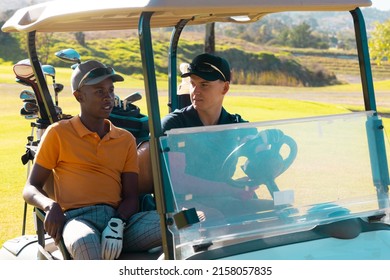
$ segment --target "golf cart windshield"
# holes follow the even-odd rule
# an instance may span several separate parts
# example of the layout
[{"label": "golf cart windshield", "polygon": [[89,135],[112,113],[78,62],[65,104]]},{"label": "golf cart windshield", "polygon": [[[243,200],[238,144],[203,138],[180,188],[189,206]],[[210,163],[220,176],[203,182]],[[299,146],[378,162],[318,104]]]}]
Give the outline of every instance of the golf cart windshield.
[{"label": "golf cart windshield", "polygon": [[[388,185],[388,174],[382,177],[381,172],[387,169],[387,162],[372,156],[377,150],[376,137],[382,133],[381,121],[373,112],[283,121],[266,122],[179,129],[168,131],[167,136],[161,139],[161,147],[164,152],[166,170],[169,175],[169,183],[165,188],[167,202],[171,197],[172,216],[176,223],[169,228],[174,235],[176,251],[183,259],[196,253],[198,247],[222,244],[244,239],[263,238],[309,230],[317,226],[348,218],[374,216],[388,211],[389,202],[387,194],[381,194],[380,188]],[[244,188],[248,191],[256,188],[254,197],[242,197]],[[202,221],[197,222],[197,218],[189,210],[194,207]],[[221,189],[224,184],[232,186],[233,190]],[[386,151],[378,151],[385,156]],[[235,188],[243,191],[234,192]]]}]

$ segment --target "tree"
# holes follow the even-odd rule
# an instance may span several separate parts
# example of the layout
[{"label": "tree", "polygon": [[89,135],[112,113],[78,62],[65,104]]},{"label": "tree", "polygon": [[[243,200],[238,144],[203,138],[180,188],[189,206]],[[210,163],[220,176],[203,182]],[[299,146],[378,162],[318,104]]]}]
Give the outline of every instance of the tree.
[{"label": "tree", "polygon": [[85,34],[82,32],[76,32],[75,35],[75,37],[77,41],[80,45],[85,47],[86,46],[85,39]]},{"label": "tree", "polygon": [[36,41],[37,48],[37,52],[40,60],[43,64],[47,64],[49,58],[52,54],[53,40],[54,33],[38,33]]},{"label": "tree", "polygon": [[[4,43],[7,39],[11,37],[9,33],[1,32],[0,30],[0,43],[3,44],[4,44]],[[4,21],[0,21],[0,26],[3,26],[5,22]]]},{"label": "tree", "polygon": [[375,28],[371,35],[371,38],[369,42],[370,52],[373,60],[379,65],[380,65],[382,61],[390,59],[390,20],[388,20],[382,23],[375,23]]},{"label": "tree", "polygon": [[215,23],[210,23],[206,24],[205,43],[205,52],[208,53],[214,54],[215,52]]},{"label": "tree", "polygon": [[305,48],[310,47],[312,42],[313,36],[311,35],[312,31],[310,25],[305,22],[302,23],[292,28],[290,35],[289,41],[292,47],[301,48]]}]

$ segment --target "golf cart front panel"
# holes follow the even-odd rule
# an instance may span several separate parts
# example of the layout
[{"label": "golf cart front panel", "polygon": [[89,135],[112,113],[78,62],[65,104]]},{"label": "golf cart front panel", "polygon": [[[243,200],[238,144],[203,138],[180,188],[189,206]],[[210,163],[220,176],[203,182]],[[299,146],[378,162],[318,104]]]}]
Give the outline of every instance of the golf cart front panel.
[{"label": "golf cart front panel", "polygon": [[[263,243],[269,242],[274,248],[285,244],[287,249],[276,249],[286,253],[285,258],[303,259],[309,255],[313,258],[358,259],[381,259],[390,257],[389,243],[385,239],[390,237],[387,161],[372,156],[379,153],[385,155],[389,149],[387,145],[378,146],[375,139],[384,135],[381,121],[374,112],[358,113],[290,120],[176,129],[167,132],[167,136],[160,139],[169,182],[165,194],[172,223],[169,228],[173,236],[176,259],[226,257],[226,248],[230,246],[232,256],[248,251],[258,251],[247,257],[265,258],[281,256]],[[240,198],[228,192],[221,192],[220,183],[227,183],[238,188],[252,188],[259,185],[254,198]],[[346,251],[338,245],[341,240],[351,240],[345,245],[360,248],[360,254],[356,254],[356,250]],[[381,228],[383,232],[372,232],[375,223],[384,220],[388,224]],[[373,246],[368,240],[377,234],[381,235],[382,244]],[[200,210],[206,213],[203,222],[196,219]],[[318,246],[325,246],[330,251],[316,252]],[[268,249],[264,256],[261,249]],[[232,152],[227,154],[225,147]],[[286,245],[301,243],[290,247]],[[252,246],[242,246],[248,243]]]}]

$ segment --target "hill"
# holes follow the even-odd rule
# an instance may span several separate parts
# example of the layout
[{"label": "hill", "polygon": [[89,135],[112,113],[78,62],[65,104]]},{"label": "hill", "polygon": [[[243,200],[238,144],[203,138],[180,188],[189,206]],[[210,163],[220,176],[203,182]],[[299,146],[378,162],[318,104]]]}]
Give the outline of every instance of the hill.
[{"label": "hill", "polygon": [[[216,52],[229,60],[234,71],[233,82],[239,84],[279,85],[288,86],[321,86],[339,84],[349,82],[356,82],[358,78],[358,61],[356,53],[350,51],[334,50],[299,49],[260,45],[248,42],[242,39],[236,39],[228,37],[222,37],[217,40]],[[142,66],[137,35],[130,32],[106,33],[89,32],[85,34],[85,42],[82,46],[76,40],[74,34],[52,34],[48,37],[43,36],[39,41],[42,47],[37,47],[43,64],[50,64],[56,67],[70,67],[53,55],[56,51],[71,47],[80,52],[83,60],[98,59],[109,65],[113,65],[117,71],[142,79]],[[22,43],[24,39],[18,34],[7,35],[2,41],[2,48],[0,48],[0,62],[12,64],[27,57],[27,54]],[[204,48],[202,32],[183,32],[183,37],[180,42],[178,53],[179,62],[190,62],[193,57],[202,52]],[[154,41],[155,65],[159,79],[167,79],[168,57],[167,59],[169,37],[170,33],[159,33]],[[372,65],[375,80],[389,78],[390,70],[390,65],[386,63],[380,66]]]},{"label": "hill", "polygon": [[[291,52],[274,48],[272,52],[266,49],[260,51],[255,45],[251,46],[251,51],[243,50],[250,44],[241,40],[235,40],[231,38],[224,38],[216,45],[216,52],[227,59],[230,63],[234,73],[233,82],[237,84],[252,84],[298,86],[321,86],[341,83],[334,74],[323,68],[314,68],[309,64],[301,64]],[[91,36],[91,40],[86,37],[84,45],[79,44],[75,38],[68,34],[53,34],[50,38],[38,39],[43,47],[38,49],[42,64],[50,64],[54,66],[69,66],[54,56],[55,51],[71,47],[76,49],[81,55],[83,60],[98,59],[107,64],[115,66],[116,70],[125,74],[142,77],[142,66],[137,37],[104,38]],[[0,50],[0,57],[14,63],[27,57],[22,45],[17,45],[22,40],[18,40],[19,34],[12,34],[5,39],[6,43]],[[167,78],[169,40],[157,39],[154,42],[155,66],[159,78],[163,79]],[[179,62],[190,62],[194,56],[203,52],[204,48],[203,42],[195,41],[182,38],[178,51]],[[229,45],[235,47],[227,47]]]}]

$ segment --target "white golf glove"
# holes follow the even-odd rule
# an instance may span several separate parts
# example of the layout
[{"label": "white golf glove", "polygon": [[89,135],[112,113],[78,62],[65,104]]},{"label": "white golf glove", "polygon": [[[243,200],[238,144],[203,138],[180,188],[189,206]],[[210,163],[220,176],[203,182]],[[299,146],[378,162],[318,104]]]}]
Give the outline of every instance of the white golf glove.
[{"label": "white golf glove", "polygon": [[118,258],[122,250],[123,242],[123,233],[125,224],[121,219],[117,218],[111,218],[107,226],[104,230],[102,234],[102,241],[101,239],[102,247],[102,255],[103,259],[108,260],[112,260]]}]

